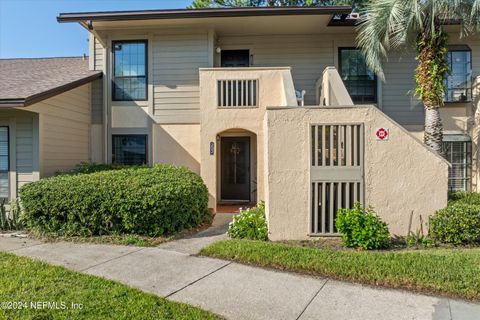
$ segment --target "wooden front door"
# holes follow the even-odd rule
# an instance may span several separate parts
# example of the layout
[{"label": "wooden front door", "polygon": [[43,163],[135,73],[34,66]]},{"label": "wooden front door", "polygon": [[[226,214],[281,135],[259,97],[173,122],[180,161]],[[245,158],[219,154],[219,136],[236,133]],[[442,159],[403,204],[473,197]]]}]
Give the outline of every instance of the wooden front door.
[{"label": "wooden front door", "polygon": [[221,67],[249,67],[250,63],[250,57],[249,50],[223,50],[221,53]]},{"label": "wooden front door", "polygon": [[222,137],[221,142],[221,200],[234,201],[250,201],[250,137]]}]

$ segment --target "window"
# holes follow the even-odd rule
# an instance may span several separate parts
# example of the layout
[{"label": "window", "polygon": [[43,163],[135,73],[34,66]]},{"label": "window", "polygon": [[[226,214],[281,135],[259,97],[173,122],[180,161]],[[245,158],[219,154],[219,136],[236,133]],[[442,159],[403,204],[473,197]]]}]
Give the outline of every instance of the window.
[{"label": "window", "polygon": [[377,79],[375,74],[368,69],[364,57],[358,48],[339,48],[339,65],[340,75],[354,103],[377,103]]},{"label": "window", "polygon": [[140,165],[147,164],[147,135],[113,135],[112,148],[113,152],[112,157],[112,162],[114,163],[128,165]]},{"label": "window", "polygon": [[113,63],[114,67],[113,80],[113,101],[147,100],[147,41],[136,41],[117,41],[113,42]]},{"label": "window", "polygon": [[9,197],[9,128],[6,126],[2,126],[0,129],[0,200],[7,200]]},{"label": "window", "polygon": [[470,137],[462,135],[445,135],[442,147],[443,147],[443,153],[446,159],[451,163],[451,167],[449,169],[449,180],[448,185],[449,191],[467,191],[470,189],[471,167],[472,161],[471,144]]},{"label": "window", "polygon": [[471,81],[472,77],[472,66],[471,51],[469,47],[460,45],[458,46],[450,46],[447,55],[447,60],[451,73],[446,75],[445,82],[445,102],[463,102],[471,100],[471,95],[472,85]]}]

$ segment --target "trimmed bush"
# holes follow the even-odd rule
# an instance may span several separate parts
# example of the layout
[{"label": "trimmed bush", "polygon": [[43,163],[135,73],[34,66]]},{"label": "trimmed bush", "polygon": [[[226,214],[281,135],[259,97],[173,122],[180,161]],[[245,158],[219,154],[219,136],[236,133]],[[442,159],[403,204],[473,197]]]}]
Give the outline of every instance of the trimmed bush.
[{"label": "trimmed bush", "polygon": [[124,169],[133,167],[134,166],[129,166],[118,164],[108,164],[89,162],[83,162],[79,164],[78,164],[71,170],[64,172],[58,172],[59,175],[64,174],[85,174],[97,172],[101,171],[114,170]]},{"label": "trimmed bush", "polygon": [[263,202],[261,202],[255,207],[240,211],[240,214],[234,216],[233,221],[229,224],[228,234],[231,238],[244,239],[257,240],[261,240],[265,241],[268,240],[268,229],[265,216],[265,206]]},{"label": "trimmed bush", "polygon": [[338,231],[341,235],[342,240],[345,246],[350,247],[358,247],[369,250],[386,248],[390,246],[390,236],[387,224],[380,219],[371,207],[363,208],[361,207],[360,203],[355,203],[354,207],[350,209],[340,209],[337,214],[335,224]]},{"label": "trimmed bush", "polygon": [[432,239],[443,243],[456,244],[454,245],[480,243],[480,205],[466,203],[461,200],[451,203],[445,208],[436,212],[429,220],[429,234]]},{"label": "trimmed bush", "polygon": [[211,218],[208,209],[208,190],[199,176],[185,168],[172,165],[160,164],[152,168],[140,167],[95,172],[88,174],[62,175],[27,184],[21,187],[20,194],[23,210],[23,218],[27,228],[51,235],[74,236],[84,236],[114,234],[134,234],[152,236],[158,236],[172,234],[186,228],[197,226]]},{"label": "trimmed bush", "polygon": [[471,192],[460,191],[456,192],[449,193],[449,203],[452,203],[457,202],[475,205],[480,205],[480,193],[475,192]]}]

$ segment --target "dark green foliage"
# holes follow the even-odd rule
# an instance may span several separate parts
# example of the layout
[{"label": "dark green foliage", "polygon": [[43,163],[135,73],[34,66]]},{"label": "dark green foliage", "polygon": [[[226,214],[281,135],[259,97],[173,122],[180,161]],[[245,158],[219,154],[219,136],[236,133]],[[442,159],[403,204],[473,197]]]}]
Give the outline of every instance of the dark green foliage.
[{"label": "dark green foliage", "polygon": [[264,241],[268,240],[268,229],[265,216],[265,206],[264,202],[260,202],[257,207],[251,208],[245,210],[241,210],[240,214],[234,217],[232,223],[230,223],[228,231],[228,235],[232,238],[243,239],[258,240],[262,240]]},{"label": "dark green foliage", "polygon": [[480,205],[480,193],[475,192],[471,192],[460,191],[456,192],[449,193],[449,203],[456,202],[460,202],[468,204],[473,204]]},{"label": "dark green foliage", "polygon": [[348,247],[360,247],[368,250],[386,248],[390,246],[390,236],[387,224],[380,219],[375,213],[371,207],[366,208],[362,208],[359,203],[356,203],[352,209],[340,209],[337,214],[335,224],[338,231],[341,235],[344,245]]},{"label": "dark green foliage", "polygon": [[22,186],[20,194],[24,211],[23,216],[27,228],[49,235],[76,236],[84,236],[114,234],[134,234],[152,236],[168,235],[189,227],[197,226],[210,218],[208,207],[208,190],[199,176],[185,168],[172,165],[159,164],[152,168],[140,167],[95,172],[90,174],[62,175],[45,179]]},{"label": "dark green foliage", "polygon": [[86,174],[100,171],[115,170],[124,169],[129,167],[124,165],[118,164],[111,164],[95,163],[83,162],[75,166],[75,168],[69,171],[65,172],[61,172],[58,174]]},{"label": "dark green foliage", "polygon": [[283,6],[326,6],[341,5],[352,6],[356,12],[363,10],[367,1],[363,0],[193,0],[192,4],[187,8],[199,9],[203,8],[228,7],[269,7],[276,6],[274,7]]},{"label": "dark green foliage", "polygon": [[5,199],[0,205],[0,230],[10,231],[22,229],[23,226],[19,216],[20,214],[20,208],[17,199],[12,199],[10,202],[10,210],[11,211],[7,212]]},{"label": "dark green foliage", "polygon": [[[438,211],[434,215],[430,217],[429,224],[429,234],[431,238],[438,242],[454,244],[456,245],[478,243],[480,242],[480,204],[471,204],[462,200],[460,200],[449,203],[448,207]],[[465,197],[464,200],[469,201],[475,200],[474,197]]]}]

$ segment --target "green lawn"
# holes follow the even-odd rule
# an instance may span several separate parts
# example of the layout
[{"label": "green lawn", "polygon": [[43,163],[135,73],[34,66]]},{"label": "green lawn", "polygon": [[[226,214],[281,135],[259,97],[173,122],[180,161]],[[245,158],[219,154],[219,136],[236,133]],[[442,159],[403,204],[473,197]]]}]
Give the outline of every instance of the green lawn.
[{"label": "green lawn", "polygon": [[305,273],[361,283],[413,290],[423,292],[469,299],[475,301],[480,301],[480,249],[441,249],[393,251],[358,251],[321,249],[293,246],[278,243],[242,240],[228,240],[215,243],[202,250],[202,255],[226,259],[259,266]]},{"label": "green lawn", "polygon": [[[113,281],[82,274],[34,260],[0,252],[0,319],[149,319],[221,319],[206,311],[188,305],[172,302]],[[28,306],[21,310],[8,310],[12,305],[5,302],[15,302],[17,307],[19,302],[25,307],[24,303]],[[43,306],[37,303],[52,302],[57,304],[58,310]],[[84,305],[81,309],[72,309],[72,303]],[[34,309],[31,303],[42,307],[42,309]],[[63,304],[67,309],[62,309]]]}]

